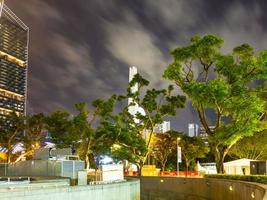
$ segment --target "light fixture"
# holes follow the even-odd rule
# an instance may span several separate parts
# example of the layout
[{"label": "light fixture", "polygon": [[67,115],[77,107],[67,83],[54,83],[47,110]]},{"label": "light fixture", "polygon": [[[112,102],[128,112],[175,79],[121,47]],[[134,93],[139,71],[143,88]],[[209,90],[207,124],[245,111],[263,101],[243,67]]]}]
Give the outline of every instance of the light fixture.
[{"label": "light fixture", "polygon": [[229,186],[229,190],[232,191],[233,191],[233,186],[231,186],[233,185]]}]

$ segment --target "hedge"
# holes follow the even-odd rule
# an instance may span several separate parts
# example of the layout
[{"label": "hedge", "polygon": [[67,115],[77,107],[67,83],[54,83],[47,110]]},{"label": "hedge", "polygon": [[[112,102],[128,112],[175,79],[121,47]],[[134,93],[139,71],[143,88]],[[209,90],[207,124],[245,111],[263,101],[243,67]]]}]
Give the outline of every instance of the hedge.
[{"label": "hedge", "polygon": [[267,184],[267,176],[265,175],[234,175],[218,174],[205,174],[204,177],[207,178],[214,178],[223,179],[238,180],[242,181],[255,182],[265,184]]}]

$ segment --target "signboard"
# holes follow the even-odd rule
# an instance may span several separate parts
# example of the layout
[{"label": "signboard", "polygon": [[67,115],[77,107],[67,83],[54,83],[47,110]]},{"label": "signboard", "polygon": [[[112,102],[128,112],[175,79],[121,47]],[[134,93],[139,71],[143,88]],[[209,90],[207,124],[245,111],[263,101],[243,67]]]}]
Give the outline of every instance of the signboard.
[{"label": "signboard", "polygon": [[182,156],[181,147],[177,146],[177,157],[178,163],[181,163],[182,161]]}]

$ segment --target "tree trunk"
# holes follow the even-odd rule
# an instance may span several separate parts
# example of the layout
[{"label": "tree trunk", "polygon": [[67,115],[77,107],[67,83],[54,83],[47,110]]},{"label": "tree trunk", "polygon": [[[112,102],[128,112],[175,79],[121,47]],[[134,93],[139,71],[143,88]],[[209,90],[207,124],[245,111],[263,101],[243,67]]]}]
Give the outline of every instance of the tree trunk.
[{"label": "tree trunk", "polygon": [[190,163],[190,161],[186,161],[186,178],[188,174],[188,170]]},{"label": "tree trunk", "polygon": [[34,151],[32,150],[30,150],[20,155],[15,161],[15,163],[19,161],[24,157],[29,156],[27,155],[33,154]]},{"label": "tree trunk", "polygon": [[88,157],[89,157],[90,168],[97,169],[98,167],[97,163],[96,163],[94,154],[92,153],[90,153]]},{"label": "tree trunk", "polygon": [[165,169],[165,165],[166,164],[162,165],[162,170],[164,173]]},{"label": "tree trunk", "polygon": [[137,164],[138,176],[142,176],[142,171],[143,165],[142,160],[140,164]]},{"label": "tree trunk", "polygon": [[216,148],[215,152],[214,152],[216,164],[216,167],[217,173],[222,173],[220,174],[224,173],[224,169],[223,162],[224,164],[224,159],[227,153],[228,152],[226,147],[221,147],[223,148]]},{"label": "tree trunk", "polygon": [[91,145],[90,141],[91,142],[90,138],[87,138],[86,149],[85,156],[85,160],[86,170],[89,170],[90,166],[90,143]]},{"label": "tree trunk", "polygon": [[89,170],[90,164],[89,155],[87,152],[85,159],[86,170]]},{"label": "tree trunk", "polygon": [[9,143],[8,141],[7,150],[8,150],[7,153],[7,163],[9,164],[11,161],[12,145],[11,147],[10,141]]}]

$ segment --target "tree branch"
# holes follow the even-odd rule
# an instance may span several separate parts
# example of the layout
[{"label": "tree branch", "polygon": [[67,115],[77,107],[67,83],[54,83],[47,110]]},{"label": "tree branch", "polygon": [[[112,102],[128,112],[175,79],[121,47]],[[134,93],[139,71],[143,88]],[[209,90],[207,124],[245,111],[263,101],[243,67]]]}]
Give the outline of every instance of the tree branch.
[{"label": "tree branch", "polygon": [[202,105],[201,104],[199,109],[198,107],[197,110],[200,120],[208,135],[213,135],[213,133],[209,127],[207,123],[205,113]]}]

